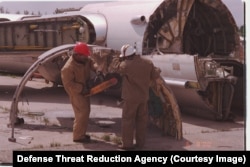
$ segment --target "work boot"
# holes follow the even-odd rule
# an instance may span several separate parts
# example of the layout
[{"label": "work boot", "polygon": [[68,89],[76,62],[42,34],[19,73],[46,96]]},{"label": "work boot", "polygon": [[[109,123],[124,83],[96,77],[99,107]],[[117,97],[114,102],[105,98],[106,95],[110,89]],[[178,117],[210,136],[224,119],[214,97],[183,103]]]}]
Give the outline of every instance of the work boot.
[{"label": "work boot", "polygon": [[85,137],[80,139],[73,140],[74,142],[83,143],[90,143],[91,141],[90,136],[89,135],[85,135]]},{"label": "work boot", "polygon": [[85,139],[86,138],[90,139],[90,135],[85,135]]},{"label": "work boot", "polygon": [[74,142],[83,143],[90,143],[91,141],[91,140],[87,138],[83,138],[81,139],[73,140]]},{"label": "work boot", "polygon": [[129,150],[134,150],[135,149],[134,146],[128,147],[122,145],[118,145],[118,148],[124,150],[131,151]]}]

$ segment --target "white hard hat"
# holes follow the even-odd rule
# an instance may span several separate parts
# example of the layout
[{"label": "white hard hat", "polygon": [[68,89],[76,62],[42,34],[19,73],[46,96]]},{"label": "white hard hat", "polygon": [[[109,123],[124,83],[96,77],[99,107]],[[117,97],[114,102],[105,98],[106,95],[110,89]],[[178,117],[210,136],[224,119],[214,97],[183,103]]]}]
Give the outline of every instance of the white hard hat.
[{"label": "white hard hat", "polygon": [[136,52],[135,48],[131,46],[128,44],[124,45],[121,47],[121,53],[120,57],[127,57],[132,55]]}]

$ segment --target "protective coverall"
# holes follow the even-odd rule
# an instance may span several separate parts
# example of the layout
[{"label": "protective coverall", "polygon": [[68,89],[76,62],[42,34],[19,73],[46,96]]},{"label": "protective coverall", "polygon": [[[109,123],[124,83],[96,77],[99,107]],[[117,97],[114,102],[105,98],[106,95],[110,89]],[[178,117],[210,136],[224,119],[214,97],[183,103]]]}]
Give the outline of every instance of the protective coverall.
[{"label": "protective coverall", "polygon": [[73,125],[73,140],[78,140],[84,138],[85,135],[87,130],[88,123],[90,111],[90,99],[89,97],[85,97],[82,93],[85,88],[86,88],[87,84],[87,82],[90,78],[91,70],[95,70],[94,62],[90,59],[84,64],[76,62],[71,56],[64,66],[61,71],[61,76],[64,87],[68,95],[74,111],[75,117]]},{"label": "protective coverall", "polygon": [[134,131],[135,133],[136,146],[140,148],[144,146],[145,142],[146,133],[148,117],[148,110],[149,90],[151,82],[159,76],[159,69],[155,68],[153,64],[150,60],[143,59],[138,55],[134,55],[132,60],[128,59],[120,62],[119,58],[114,58],[112,64],[115,72],[119,72],[122,76],[122,97],[123,101],[122,122],[122,142],[124,148],[133,148]]}]

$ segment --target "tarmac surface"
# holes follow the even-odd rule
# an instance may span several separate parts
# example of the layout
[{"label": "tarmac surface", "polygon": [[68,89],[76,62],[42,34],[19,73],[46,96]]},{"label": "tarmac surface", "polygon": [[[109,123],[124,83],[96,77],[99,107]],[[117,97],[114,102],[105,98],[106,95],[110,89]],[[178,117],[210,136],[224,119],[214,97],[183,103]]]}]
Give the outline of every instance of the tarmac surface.
[{"label": "tarmac surface", "polygon": [[[122,151],[116,146],[120,143],[121,108],[118,103],[118,99],[105,93],[96,95],[91,97],[91,111],[88,132],[93,142],[85,144],[72,142],[72,128],[74,117],[71,105],[63,87],[58,87],[54,88],[50,83],[46,84],[44,80],[36,78],[27,82],[19,103],[19,117],[24,119],[24,124],[14,127],[14,137],[17,142],[11,142],[8,140],[11,136],[12,128],[8,128],[10,109],[12,98],[17,86],[21,80],[21,77],[13,76],[0,76],[0,164],[12,164],[12,150],[71,150],[94,151],[112,151],[110,150]],[[168,151],[193,151],[197,150],[212,151],[246,151],[245,140],[245,118],[242,116],[237,116],[235,120],[230,122],[219,122],[189,115],[182,113],[183,139],[179,140],[169,136],[162,135],[161,130],[151,123],[148,124],[146,144],[142,150],[151,151],[155,150]]]}]

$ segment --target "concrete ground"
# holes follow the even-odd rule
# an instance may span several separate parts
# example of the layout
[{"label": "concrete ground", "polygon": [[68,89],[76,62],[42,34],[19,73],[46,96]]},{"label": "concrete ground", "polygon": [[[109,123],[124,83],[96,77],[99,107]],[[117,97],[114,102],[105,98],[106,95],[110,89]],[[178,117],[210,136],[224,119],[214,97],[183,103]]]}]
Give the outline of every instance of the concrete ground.
[{"label": "concrete ground", "polygon": [[[8,140],[11,136],[12,129],[8,127],[10,107],[13,95],[17,86],[21,80],[21,77],[5,76],[0,76],[0,158],[0,164],[12,163],[12,150],[90,150],[94,151],[119,150],[117,145],[120,141],[121,108],[118,104],[116,98],[106,94],[102,94],[96,95],[91,98],[91,112],[88,132],[93,140],[89,144],[73,143],[72,138],[73,110],[63,87],[53,88],[51,84],[46,84],[43,79],[34,79],[28,82],[19,103],[19,108],[20,112],[18,116],[24,119],[25,123],[14,128],[14,137],[17,142],[11,142]],[[183,125],[183,140],[178,140],[169,136],[163,136],[160,130],[154,125],[149,123],[145,149],[142,150],[157,150],[172,151],[176,150],[180,151],[189,150],[231,150],[235,151],[240,150],[245,150],[245,119],[241,116],[237,116],[235,120],[231,122],[218,122],[195,117],[182,113]]]}]

